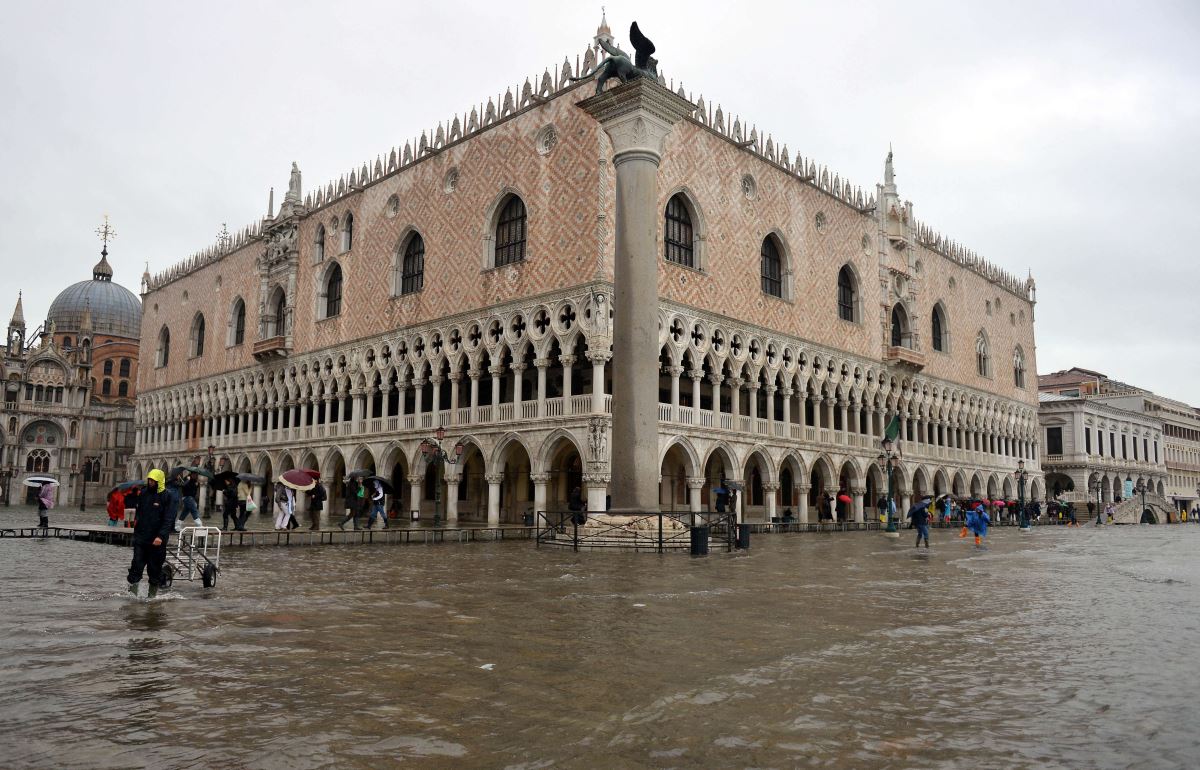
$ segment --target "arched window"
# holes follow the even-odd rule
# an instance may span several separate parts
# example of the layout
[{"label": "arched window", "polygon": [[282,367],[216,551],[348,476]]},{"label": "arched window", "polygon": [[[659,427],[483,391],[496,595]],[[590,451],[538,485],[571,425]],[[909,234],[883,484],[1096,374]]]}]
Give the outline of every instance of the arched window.
[{"label": "arched window", "polygon": [[328,272],[325,283],[323,318],[337,317],[341,312],[343,284],[343,275],[340,266],[336,262]]},{"label": "arched window", "polygon": [[[287,299],[285,293],[280,289],[278,289],[274,298],[273,315],[274,321],[273,336],[284,336],[286,332]],[[340,302],[340,281],[339,283],[339,304]]]},{"label": "arched window", "polygon": [[73,440],[73,439],[77,438],[78,430],[78,425],[77,421],[70,421],[69,430],[69,438]]},{"label": "arched window", "polygon": [[316,230],[314,245],[314,262],[324,261],[325,255],[326,230],[324,224],[319,224]]},{"label": "arched window", "polygon": [[191,333],[191,353],[192,357],[198,357],[203,356],[204,352],[206,325],[203,314],[197,314],[193,322]]},{"label": "arched window", "polygon": [[527,215],[525,204],[517,195],[510,195],[501,208],[495,231],[495,266],[498,267],[523,261],[526,257]]},{"label": "arched window", "polygon": [[120,361],[119,372],[119,376],[124,377],[129,377],[131,369],[131,362],[129,358],[124,358]]},{"label": "arched window", "polygon": [[1018,346],[1014,351],[1013,360],[1013,375],[1014,385],[1019,388],[1025,388],[1025,363],[1022,349]]},{"label": "arched window", "polygon": [[983,331],[979,332],[976,342],[977,370],[979,375],[987,377],[991,375],[990,364],[990,357],[988,341]]},{"label": "arched window", "polygon": [[342,253],[350,251],[353,245],[353,235],[354,219],[352,214],[348,212],[345,217],[341,232],[342,238],[341,249]]},{"label": "arched window", "polygon": [[763,241],[760,249],[761,263],[761,284],[763,292],[772,296],[783,297],[782,262],[779,246],[773,236],[767,236]]},{"label": "arched window", "polygon": [[946,327],[943,306],[939,303],[934,306],[931,315],[931,343],[933,350],[940,352],[946,352],[947,348]]},{"label": "arched window", "polygon": [[103,374],[106,376],[111,376],[113,372],[113,364],[112,360],[106,360],[103,365]]},{"label": "arched window", "polygon": [[119,383],[118,392],[119,397],[127,397],[129,393],[129,385],[128,381],[123,380]]},{"label": "arched window", "polygon": [[246,305],[244,301],[241,297],[237,297],[234,301],[232,305],[229,317],[227,337],[227,346],[237,346],[243,344],[245,339]]},{"label": "arched window", "polygon": [[50,455],[46,450],[36,449],[27,454],[26,471],[36,473],[45,473],[50,471]]},{"label": "arched window", "polygon": [[70,349],[72,342],[72,338],[69,336],[64,336],[62,343],[64,349]]},{"label": "arched window", "polygon": [[102,383],[101,394],[106,396],[111,395],[112,391],[112,382],[109,378],[105,378]]},{"label": "arched window", "polygon": [[909,330],[907,314],[902,304],[898,303],[893,306],[891,317],[891,338],[890,342],[892,347],[911,347],[912,343],[912,336]]},{"label": "arched window", "polygon": [[423,239],[419,233],[414,233],[409,237],[405,247],[402,260],[401,294],[408,294],[421,291],[423,287],[424,264],[425,250]]},{"label": "arched window", "polygon": [[160,331],[158,339],[158,347],[156,353],[156,367],[164,367],[169,364],[170,350],[170,335],[169,328],[165,326]]},{"label": "arched window", "polygon": [[839,271],[838,278],[838,314],[840,319],[853,322],[858,321],[857,312],[857,279],[849,265],[843,265]]},{"label": "arched window", "polygon": [[664,225],[664,255],[666,260],[689,267],[696,267],[694,259],[694,235],[691,215],[682,194],[676,194],[670,198],[666,209]]}]

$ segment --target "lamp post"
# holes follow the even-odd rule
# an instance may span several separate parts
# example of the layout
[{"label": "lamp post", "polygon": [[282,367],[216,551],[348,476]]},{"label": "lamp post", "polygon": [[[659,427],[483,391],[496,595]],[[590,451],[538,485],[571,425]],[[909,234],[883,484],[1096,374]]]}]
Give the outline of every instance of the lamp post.
[{"label": "lamp post", "polygon": [[1025,467],[1025,461],[1021,458],[1018,462],[1018,467],[1014,475],[1017,481],[1018,491],[1018,500],[1020,520],[1020,531],[1025,532],[1031,532],[1030,523],[1026,509],[1025,496],[1025,486],[1028,473]]},{"label": "lamp post", "polygon": [[881,470],[886,470],[886,483],[887,487],[886,498],[887,510],[886,508],[887,522],[885,533],[888,537],[900,537],[893,512],[894,507],[893,498],[893,486],[892,482],[893,470],[898,462],[898,455],[893,452],[893,443],[891,439],[885,438],[881,441],[882,451],[877,458],[877,462]]},{"label": "lamp post", "polygon": [[86,486],[89,478],[93,473],[94,466],[98,463],[98,458],[92,456],[84,457],[84,464],[82,473],[80,511],[83,512],[86,510]]},{"label": "lamp post", "polygon": [[10,492],[12,479],[14,475],[14,471],[13,466],[9,465],[0,469],[0,475],[2,475],[4,479],[4,505],[9,508],[10,505]]},{"label": "lamp post", "polygon": [[461,441],[457,442],[453,449],[453,458],[446,452],[441,443],[445,438],[446,430],[440,425],[435,432],[435,439],[427,438],[422,440],[420,448],[427,462],[437,462],[437,482],[435,488],[435,502],[434,525],[438,526],[441,522],[441,499],[444,462],[456,465],[463,455],[464,447]]},{"label": "lamp post", "polygon": [[1099,479],[1095,479],[1092,483],[1091,487],[1095,491],[1096,499],[1096,504],[1098,511],[1101,507],[1101,497],[1102,485]]},{"label": "lamp post", "polygon": [[1136,493],[1140,494],[1141,498],[1141,510],[1138,517],[1138,524],[1142,523],[1142,518],[1146,510],[1145,497],[1147,489],[1143,479],[1139,479],[1134,489]]}]

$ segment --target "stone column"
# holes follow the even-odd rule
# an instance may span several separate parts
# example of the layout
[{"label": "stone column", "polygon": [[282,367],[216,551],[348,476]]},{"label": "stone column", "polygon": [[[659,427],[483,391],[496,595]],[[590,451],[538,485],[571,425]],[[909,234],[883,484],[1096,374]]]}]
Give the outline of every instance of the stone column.
[{"label": "stone column", "polygon": [[853,502],[853,514],[852,521],[862,523],[865,517],[865,507],[864,503],[866,491],[866,487],[855,487],[850,490]]},{"label": "stone column", "polygon": [[657,230],[660,213],[657,173],[665,140],[675,123],[694,113],[694,105],[644,76],[580,102],[578,106],[597,119],[612,142],[616,175],[614,281],[613,398],[620,408],[614,409],[611,470],[614,483],[613,506],[615,511],[646,512],[658,510],[658,424],[657,417],[658,365],[658,265]]},{"label": "stone column", "polygon": [[451,384],[450,399],[451,422],[454,423],[457,419],[460,397],[460,383],[462,376],[461,370],[449,373],[449,379]]},{"label": "stone column", "polygon": [[[592,397],[591,408],[592,414],[604,414],[604,398],[605,364],[611,356],[608,351],[592,351],[587,355],[592,364]],[[655,417],[655,425],[657,425],[657,411]]]},{"label": "stone column", "polygon": [[[712,411],[715,416],[721,414],[721,384],[723,381],[723,376],[719,374],[709,374],[709,380],[712,386],[713,400],[713,407]],[[719,418],[714,418],[714,427],[719,427]]]},{"label": "stone column", "polygon": [[684,370],[682,366],[671,366],[667,369],[671,377],[671,386],[670,403],[674,414],[676,413],[680,404],[680,378]]},{"label": "stone column", "polygon": [[443,478],[446,487],[443,492],[445,504],[445,526],[457,526],[458,520],[458,484],[461,476],[456,475],[454,476],[446,475]]},{"label": "stone column", "polygon": [[766,521],[770,522],[778,515],[777,510],[777,505],[776,494],[780,488],[780,484],[775,482],[763,483],[763,492],[767,510],[766,515]]},{"label": "stone column", "polygon": [[411,522],[411,511],[419,511],[421,507],[421,497],[424,481],[424,474],[414,474],[407,477],[410,487],[410,502],[409,511],[405,512],[405,520]]},{"label": "stone column", "polygon": [[[492,394],[491,398],[493,410],[498,410],[501,396],[501,378],[504,374],[505,368],[502,363],[492,366],[488,370],[492,377],[491,383],[492,387]],[[498,411],[493,411],[493,419],[498,419]]]},{"label": "stone column", "polygon": [[537,372],[537,412],[540,419],[546,417],[547,370],[551,362],[549,358],[537,358],[534,362]]},{"label": "stone column", "polygon": [[474,413],[478,406],[479,396],[479,382],[482,372],[478,369],[473,368],[468,370],[468,376],[471,382],[470,389],[470,407],[472,411],[471,419],[474,421],[475,417]]},{"label": "stone column", "polygon": [[538,514],[546,510],[547,485],[550,479],[550,474],[546,473],[533,473],[530,478],[534,486],[534,498],[533,502],[535,521]]},{"label": "stone column", "polygon": [[578,357],[574,355],[560,355],[559,360],[563,368],[563,390],[564,406],[564,414],[567,415],[571,414],[569,403],[572,393],[572,367]]},{"label": "stone column", "polygon": [[700,409],[701,401],[701,385],[704,374],[702,369],[695,369],[688,372],[692,380],[692,407],[694,411],[693,424],[699,425],[699,418],[698,413]]},{"label": "stone column", "polygon": [[412,383],[414,390],[414,414],[418,416],[424,413],[424,386],[426,383],[426,379],[414,379]]},{"label": "stone column", "polygon": [[[766,394],[766,418],[769,424],[773,424],[776,420],[774,399],[774,395],[777,391],[777,386],[773,384],[769,384],[765,386]],[[773,427],[768,429],[773,431]]]},{"label": "stone column", "polygon": [[357,427],[360,421],[364,418],[365,396],[365,392],[360,389],[351,390],[352,402],[352,413],[351,417],[352,425],[351,429],[352,434],[357,432]]},{"label": "stone column", "polygon": [[513,385],[513,402],[515,406],[514,419],[521,419],[520,408],[520,404],[524,400],[523,385],[523,372],[528,366],[524,363],[515,363],[511,366]]},{"label": "stone column", "polygon": [[798,495],[797,502],[797,518],[800,523],[809,523],[808,504],[808,496],[811,488],[810,485],[803,484],[797,486],[797,491]]},{"label": "stone column", "polygon": [[[731,413],[735,419],[741,415],[740,410],[740,403],[741,387],[743,383],[742,379],[738,377],[734,377],[729,380],[731,395]],[[733,429],[737,429],[736,423]]]},{"label": "stone column", "polygon": [[703,487],[706,481],[704,477],[687,477],[686,481],[689,492],[689,505],[690,511],[694,514],[702,512],[702,502],[701,497]]},{"label": "stone column", "polygon": [[498,527],[500,522],[500,493],[501,485],[504,477],[502,473],[490,473],[484,476],[489,486],[487,524],[488,527]]},{"label": "stone column", "polygon": [[791,411],[791,403],[793,394],[793,390],[789,387],[783,388],[783,415],[782,420],[788,427],[788,437],[790,437]]},{"label": "stone column", "polygon": [[[598,473],[585,474],[583,479],[586,487],[587,509],[588,513],[605,513],[607,505],[607,486],[611,477]],[[652,477],[655,483],[655,491],[657,496],[657,484],[658,474],[654,473]]]},{"label": "stone column", "polygon": [[430,413],[436,414],[440,411],[441,397],[441,390],[444,379],[440,376],[436,375],[429,378],[429,381],[432,386],[431,401],[429,408]]},{"label": "stone column", "polygon": [[758,403],[757,398],[760,388],[758,381],[751,381],[748,390],[747,396],[749,403],[749,415],[752,420],[756,420],[759,416],[758,411]]}]

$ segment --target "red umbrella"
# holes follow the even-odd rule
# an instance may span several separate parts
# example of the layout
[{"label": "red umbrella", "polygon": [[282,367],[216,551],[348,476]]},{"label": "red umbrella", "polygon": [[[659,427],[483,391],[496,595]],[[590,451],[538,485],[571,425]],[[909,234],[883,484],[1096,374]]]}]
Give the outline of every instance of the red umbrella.
[{"label": "red umbrella", "polygon": [[846,503],[851,503],[852,499],[849,495],[843,494],[839,494],[837,498],[838,501]]},{"label": "red umbrella", "polygon": [[1001,500],[998,500],[993,502],[996,507],[1005,507],[1006,503],[1005,502]]},{"label": "red umbrella", "polygon": [[300,469],[301,472],[309,475],[313,480],[318,479],[322,476],[319,471],[310,469]]},{"label": "red umbrella", "polygon": [[315,487],[316,483],[315,479],[304,470],[300,469],[293,469],[283,473],[280,479],[284,485],[298,491],[306,491]]}]

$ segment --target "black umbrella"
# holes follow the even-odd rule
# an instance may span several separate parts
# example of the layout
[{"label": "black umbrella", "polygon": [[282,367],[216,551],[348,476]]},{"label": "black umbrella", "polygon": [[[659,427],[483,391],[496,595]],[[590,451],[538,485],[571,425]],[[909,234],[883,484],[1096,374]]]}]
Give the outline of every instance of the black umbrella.
[{"label": "black umbrella", "polygon": [[140,481],[129,481],[123,482],[115,486],[114,490],[124,492],[130,489],[136,488],[144,486],[146,482],[138,480]]},{"label": "black umbrella", "polygon": [[188,471],[188,468],[181,466],[177,466],[172,468],[167,474],[168,481],[174,480]]},{"label": "black umbrella", "polygon": [[220,486],[224,486],[234,482],[238,479],[238,474],[232,471],[224,471],[217,474],[213,477],[214,484]]},{"label": "black umbrella", "polygon": [[395,493],[388,480],[382,477],[373,475],[366,478],[366,481],[371,481],[379,483],[383,490],[384,494],[391,495]]},{"label": "black umbrella", "polygon": [[346,478],[365,478],[373,475],[373,471],[366,469],[355,469],[346,474]]},{"label": "black umbrella", "polygon": [[240,473],[235,477],[240,481],[244,481],[253,484],[262,484],[266,482],[265,477],[247,473]]},{"label": "black umbrella", "polygon": [[185,469],[190,473],[197,476],[202,476],[209,479],[215,478],[213,472],[205,468],[198,466],[185,466]]}]

